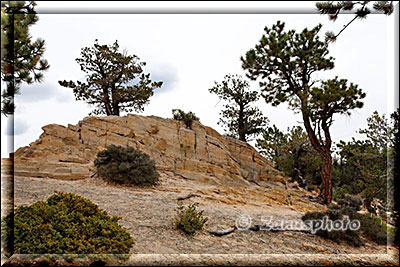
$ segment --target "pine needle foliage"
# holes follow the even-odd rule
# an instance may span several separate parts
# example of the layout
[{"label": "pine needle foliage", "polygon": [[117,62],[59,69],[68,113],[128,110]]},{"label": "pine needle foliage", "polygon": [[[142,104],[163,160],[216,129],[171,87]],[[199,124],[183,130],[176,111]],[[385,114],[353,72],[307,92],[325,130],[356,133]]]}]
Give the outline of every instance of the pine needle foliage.
[{"label": "pine needle foliage", "polygon": [[159,175],[156,169],[155,162],[146,154],[141,151],[128,146],[124,147],[122,146],[110,145],[104,150],[99,152],[94,162],[94,164],[97,168],[98,175],[106,180],[120,184],[131,185],[153,185],[159,180]]}]

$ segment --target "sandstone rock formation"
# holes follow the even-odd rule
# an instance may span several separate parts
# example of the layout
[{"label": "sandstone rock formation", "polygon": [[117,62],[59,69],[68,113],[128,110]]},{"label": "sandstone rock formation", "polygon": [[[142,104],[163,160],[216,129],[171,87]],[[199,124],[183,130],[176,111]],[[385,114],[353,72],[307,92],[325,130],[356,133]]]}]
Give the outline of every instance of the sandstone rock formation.
[{"label": "sandstone rock formation", "polygon": [[257,183],[265,181],[272,182],[284,182],[285,178],[279,171],[275,170],[270,162],[264,158],[249,144],[229,137],[223,136],[211,128],[194,121],[191,129],[186,129],[183,123],[179,121],[152,116],[148,117],[130,114],[123,117],[114,116],[102,117],[86,117],[76,125],[70,124],[66,127],[60,125],[52,124],[43,127],[43,132],[38,140],[25,147],[18,149],[15,153],[14,173],[18,176],[37,177],[47,177],[61,179],[83,179],[95,175],[95,169],[93,162],[98,152],[111,144],[124,146],[128,145],[141,150],[150,155],[155,160],[158,172],[170,172],[183,178],[208,183],[227,186],[236,184],[244,185],[252,182]]}]

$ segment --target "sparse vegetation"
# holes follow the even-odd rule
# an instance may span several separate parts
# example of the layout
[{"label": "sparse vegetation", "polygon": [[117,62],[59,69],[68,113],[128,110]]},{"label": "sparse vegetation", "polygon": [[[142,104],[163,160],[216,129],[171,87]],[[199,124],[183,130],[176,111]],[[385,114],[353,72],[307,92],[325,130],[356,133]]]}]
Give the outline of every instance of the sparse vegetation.
[{"label": "sparse vegetation", "polygon": [[15,211],[2,219],[1,226],[1,230],[2,244],[7,244],[6,248],[8,254],[12,254],[12,246],[14,246],[14,253],[19,254],[128,254],[133,244],[133,240],[129,233],[118,224],[120,217],[114,216],[109,216],[106,211],[99,209],[97,205],[87,199],[75,194],[55,191],[57,192],[51,196],[45,201],[39,201],[29,206],[20,206]]},{"label": "sparse vegetation", "polygon": [[[333,240],[339,243],[342,241],[354,246],[361,246],[362,242],[360,236],[360,230],[352,230],[348,229],[346,230],[330,230],[332,231],[324,230],[317,230],[316,234],[324,238],[328,239]],[[312,220],[310,221],[322,220],[326,216],[333,221],[338,220],[342,220],[344,216],[348,216],[350,221],[351,220],[355,219],[355,211],[350,208],[346,207],[344,208],[332,207],[326,211],[320,212],[310,212],[305,214],[302,218],[303,222],[304,221]]]},{"label": "sparse vegetation", "polygon": [[154,160],[151,160],[149,156],[141,151],[128,146],[124,147],[120,146],[110,145],[105,150],[101,151],[97,154],[97,159],[93,162],[97,168],[98,175],[110,181],[121,184],[136,185],[153,185],[158,181],[159,175],[156,169]]},{"label": "sparse vegetation", "polygon": [[185,113],[185,112],[179,109],[172,109],[173,119],[181,121],[183,121],[185,125],[185,127],[191,129],[193,121],[199,121],[200,119],[192,112]]},{"label": "sparse vegetation", "polygon": [[181,201],[178,201],[176,224],[177,228],[185,232],[186,234],[191,235],[195,234],[195,232],[202,229],[204,225],[208,220],[208,218],[203,216],[203,211],[197,211],[198,203],[191,204],[187,207],[183,206]]}]

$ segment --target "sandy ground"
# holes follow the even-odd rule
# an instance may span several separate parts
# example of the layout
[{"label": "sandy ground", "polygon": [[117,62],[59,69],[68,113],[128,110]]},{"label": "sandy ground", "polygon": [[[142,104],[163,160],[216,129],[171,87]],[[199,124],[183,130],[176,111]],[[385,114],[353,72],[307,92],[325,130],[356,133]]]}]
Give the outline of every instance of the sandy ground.
[{"label": "sandy ground", "polygon": [[[235,189],[243,195],[238,196],[222,193],[230,191],[207,185],[196,184],[192,181],[186,181],[163,178],[160,185],[148,188],[128,187],[109,185],[98,179],[90,179],[74,181],[70,181],[41,178],[27,178],[15,177],[14,184],[14,206],[29,205],[39,200],[45,200],[56,190],[76,193],[91,200],[112,215],[121,216],[120,224],[131,234],[135,243],[130,253],[135,254],[256,254],[384,254],[388,253],[388,248],[367,242],[364,246],[357,248],[327,240],[311,234],[298,232],[281,232],[238,230],[228,235],[218,237],[210,234],[207,230],[222,230],[234,225],[240,216],[251,216],[253,223],[261,222],[261,216],[272,216],[273,220],[299,220],[305,212],[294,210],[291,206],[271,204],[262,205],[262,199],[258,202],[244,196],[248,189]],[[194,193],[200,195],[183,201],[186,205],[197,201],[209,220],[204,230],[191,237],[177,230],[174,224],[178,197],[185,196],[190,193]],[[7,211],[3,208],[13,204],[7,200],[7,195],[2,194],[2,215]],[[3,178],[2,183],[2,192],[7,186],[7,179]]]}]

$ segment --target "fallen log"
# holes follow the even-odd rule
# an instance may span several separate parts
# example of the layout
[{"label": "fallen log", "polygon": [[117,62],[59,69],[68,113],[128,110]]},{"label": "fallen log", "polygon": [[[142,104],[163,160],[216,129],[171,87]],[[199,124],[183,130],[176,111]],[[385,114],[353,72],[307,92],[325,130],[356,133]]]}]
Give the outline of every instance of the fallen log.
[{"label": "fallen log", "polygon": [[277,227],[268,227],[264,225],[253,225],[255,226],[251,226],[248,230],[255,231],[263,231],[280,232],[296,232],[311,233],[311,230],[307,229],[288,229]]},{"label": "fallen log", "polygon": [[228,229],[219,231],[217,230],[208,230],[209,233],[214,235],[217,236],[222,236],[227,235],[233,232],[237,229],[236,226],[234,226]]},{"label": "fallen log", "polygon": [[[247,229],[242,229],[240,230],[260,231],[280,232],[301,232],[310,234],[312,232],[308,229],[288,229],[273,227],[267,228],[266,226],[260,225],[256,225],[252,226]],[[233,232],[237,229],[236,226],[234,226],[230,228],[225,230],[209,230],[208,232],[216,236],[223,236],[229,234]]]},{"label": "fallen log", "polygon": [[182,197],[178,197],[177,199],[178,201],[188,199],[192,197],[200,197],[200,195],[191,193],[186,196]]}]

